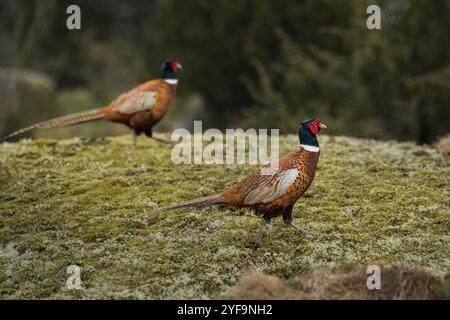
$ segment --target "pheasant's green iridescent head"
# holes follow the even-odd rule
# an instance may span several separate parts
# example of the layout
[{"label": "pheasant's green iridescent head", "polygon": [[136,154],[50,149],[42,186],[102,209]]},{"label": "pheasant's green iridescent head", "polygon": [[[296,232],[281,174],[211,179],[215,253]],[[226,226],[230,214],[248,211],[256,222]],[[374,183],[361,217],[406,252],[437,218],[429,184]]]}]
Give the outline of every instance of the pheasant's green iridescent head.
[{"label": "pheasant's green iridescent head", "polygon": [[160,70],[160,74],[162,79],[177,79],[177,77],[176,73],[178,69],[182,69],[182,65],[175,59],[169,59],[164,61],[162,65]]},{"label": "pheasant's green iridescent head", "polygon": [[299,133],[300,144],[310,146],[317,147],[319,146],[318,141],[316,136],[321,129],[323,128],[327,128],[326,124],[321,123],[319,119],[315,118],[310,119],[306,120],[300,124]]}]

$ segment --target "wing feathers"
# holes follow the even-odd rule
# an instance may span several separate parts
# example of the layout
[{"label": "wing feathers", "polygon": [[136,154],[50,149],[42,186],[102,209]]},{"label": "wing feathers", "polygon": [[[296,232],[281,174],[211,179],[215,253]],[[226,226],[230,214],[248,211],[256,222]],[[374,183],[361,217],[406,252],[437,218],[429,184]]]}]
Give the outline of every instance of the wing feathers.
[{"label": "wing feathers", "polygon": [[280,170],[275,172],[271,175],[258,175],[252,183],[254,188],[249,191],[244,200],[244,205],[252,205],[258,203],[267,203],[272,201],[282,196],[286,193],[288,189],[294,182],[298,175],[298,169],[290,169],[286,170]]},{"label": "wing feathers", "polygon": [[120,96],[116,101],[117,101],[111,110],[123,114],[131,114],[136,113],[142,111],[149,111],[154,105],[156,101],[156,97],[157,93],[156,91],[134,91],[134,92]]}]

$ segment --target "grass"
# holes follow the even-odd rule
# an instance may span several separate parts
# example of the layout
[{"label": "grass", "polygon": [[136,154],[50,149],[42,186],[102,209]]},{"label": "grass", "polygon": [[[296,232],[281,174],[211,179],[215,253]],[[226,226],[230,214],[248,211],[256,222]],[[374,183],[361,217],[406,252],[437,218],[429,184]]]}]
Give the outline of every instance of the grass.
[{"label": "grass", "polygon": [[[318,233],[315,238],[302,238],[278,219],[270,223],[263,240],[263,248],[255,251],[252,246],[259,219],[249,214],[220,207],[180,210],[153,217],[148,215],[154,208],[218,192],[256,168],[252,166],[198,165],[173,165],[170,159],[171,147],[140,137],[138,148],[133,148],[131,136],[94,140],[81,139],[61,140],[24,140],[19,143],[2,143],[0,149],[0,298],[16,298],[49,299],[62,298],[203,299],[227,297],[231,289],[250,268],[284,279],[322,269],[333,271],[346,267],[381,263],[387,266],[419,267],[437,277],[443,277],[450,268],[448,250],[450,242],[450,159],[433,148],[417,146],[412,143],[383,142],[345,137],[320,136],[321,156],[313,185],[294,207],[294,223]],[[74,264],[81,267],[82,290],[66,289],[67,267]],[[297,136],[283,136],[279,142],[282,154],[298,146]]]}]

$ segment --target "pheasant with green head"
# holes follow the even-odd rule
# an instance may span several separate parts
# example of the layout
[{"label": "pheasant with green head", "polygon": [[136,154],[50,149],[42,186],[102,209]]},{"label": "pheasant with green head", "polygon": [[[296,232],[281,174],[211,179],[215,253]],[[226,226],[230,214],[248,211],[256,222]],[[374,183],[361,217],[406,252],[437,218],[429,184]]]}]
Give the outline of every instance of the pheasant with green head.
[{"label": "pheasant with green head", "polygon": [[299,131],[300,149],[289,153],[280,158],[277,163],[271,163],[252,173],[239,182],[229,187],[221,193],[195,199],[190,201],[161,208],[153,213],[157,213],[180,208],[191,207],[199,208],[211,205],[223,205],[235,208],[246,208],[261,216],[261,222],[256,237],[256,247],[260,246],[264,228],[267,222],[278,216],[282,216],[285,223],[303,234],[310,234],[292,222],[292,210],[295,203],[298,199],[309,187],[313,181],[320,151],[317,135],[321,129],[327,127],[317,119],[309,119],[300,124]]},{"label": "pheasant with green head", "polygon": [[22,133],[35,129],[67,126],[97,120],[106,120],[124,124],[133,130],[134,138],[134,143],[136,146],[136,137],[143,133],[147,136],[161,142],[166,142],[166,141],[153,137],[152,128],[164,117],[168,110],[175,94],[178,83],[176,72],[183,66],[175,59],[168,59],[163,62],[160,71],[160,78],[143,83],[131,90],[119,96],[109,104],[102,108],[67,115],[39,123],[33,125],[10,134],[3,139],[8,139]]}]

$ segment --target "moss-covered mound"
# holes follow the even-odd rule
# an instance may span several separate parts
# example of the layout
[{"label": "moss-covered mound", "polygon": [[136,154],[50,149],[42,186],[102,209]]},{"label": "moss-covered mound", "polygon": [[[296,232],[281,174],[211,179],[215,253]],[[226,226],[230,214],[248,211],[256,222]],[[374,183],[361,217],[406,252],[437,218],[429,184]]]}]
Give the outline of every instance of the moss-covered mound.
[{"label": "moss-covered mound", "polygon": [[[148,214],[156,207],[218,192],[253,170],[253,166],[199,165],[174,165],[171,161],[171,147],[141,137],[137,148],[132,147],[131,136],[92,141],[80,139],[60,141],[46,140],[26,141],[0,144],[0,298],[217,298],[229,296],[230,289],[250,267],[285,279],[297,274],[322,269],[336,270],[345,266],[379,263],[386,265],[418,266],[439,277],[449,271],[450,217],[450,160],[431,147],[420,147],[410,143],[381,142],[343,137],[320,136],[322,152],[314,183],[294,207],[294,222],[318,234],[313,238],[303,238],[278,220],[273,221],[266,231],[262,248],[255,251],[252,246],[259,219],[249,214],[218,207],[213,208],[180,210],[153,217]],[[69,290],[66,286],[68,265],[77,265],[81,268],[82,290]],[[281,139],[281,154],[298,147],[297,136],[286,136]]]}]

